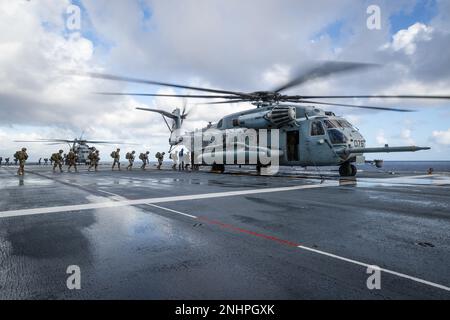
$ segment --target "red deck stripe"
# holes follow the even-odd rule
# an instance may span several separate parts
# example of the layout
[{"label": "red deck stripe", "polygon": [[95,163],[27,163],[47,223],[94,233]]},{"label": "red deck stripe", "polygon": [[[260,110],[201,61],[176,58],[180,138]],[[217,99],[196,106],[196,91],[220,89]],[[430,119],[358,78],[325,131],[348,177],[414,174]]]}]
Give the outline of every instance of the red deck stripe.
[{"label": "red deck stripe", "polygon": [[277,242],[286,245],[296,247],[297,247],[301,244],[296,243],[286,240],[280,239],[276,237],[259,233],[238,227],[215,220],[211,220],[205,217],[198,217],[198,219],[211,224],[217,225],[223,228],[229,229],[243,233],[249,234],[258,237]]}]

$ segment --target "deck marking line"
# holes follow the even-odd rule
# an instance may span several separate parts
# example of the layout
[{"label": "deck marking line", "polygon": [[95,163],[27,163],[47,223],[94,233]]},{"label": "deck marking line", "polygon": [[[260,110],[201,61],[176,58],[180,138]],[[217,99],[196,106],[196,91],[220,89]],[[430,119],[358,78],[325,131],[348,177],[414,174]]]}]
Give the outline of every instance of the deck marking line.
[{"label": "deck marking line", "polygon": [[146,205],[154,207],[171,212],[185,216],[195,219],[196,219],[199,217],[185,213],[171,209],[167,208],[152,204],[147,203]]},{"label": "deck marking line", "polygon": [[324,182],[326,183],[318,184],[296,186],[272,188],[267,188],[251,189],[235,191],[222,192],[199,194],[175,196],[169,197],[149,198],[143,199],[103,202],[74,205],[69,205],[49,207],[25,209],[0,211],[0,218],[34,215],[52,213],[75,211],[79,211],[127,206],[171,202],[206,199],[225,197],[239,196],[253,194],[258,194],[291,191],[306,189],[310,189],[337,186],[337,183]]},{"label": "deck marking line", "polygon": [[[408,275],[387,269],[379,267],[379,270],[393,275],[411,280],[417,282],[434,287],[448,291],[450,291],[450,287],[439,284]],[[362,266],[367,267],[373,267],[374,265],[367,264],[365,263],[350,259],[344,257],[329,253],[319,250],[311,248],[301,245],[299,245],[298,248],[319,254],[327,256],[333,258],[351,263]]]},{"label": "deck marking line", "polygon": [[212,220],[205,217],[199,217],[199,220],[212,224],[217,225],[223,228],[232,230],[262,238],[273,241],[290,246],[294,247],[298,247],[299,245],[300,244],[296,243],[278,238],[273,236],[271,236],[264,234],[259,233],[245,229],[241,228],[215,220]]}]

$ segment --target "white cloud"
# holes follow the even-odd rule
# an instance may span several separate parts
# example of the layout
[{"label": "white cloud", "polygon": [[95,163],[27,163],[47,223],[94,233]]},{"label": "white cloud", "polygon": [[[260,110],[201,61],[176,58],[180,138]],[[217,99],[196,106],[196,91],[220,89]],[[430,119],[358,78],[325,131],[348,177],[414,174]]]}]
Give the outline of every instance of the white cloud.
[{"label": "white cloud", "polygon": [[433,131],[432,133],[432,137],[435,142],[442,145],[446,145],[450,146],[450,128],[446,131]]},{"label": "white cloud", "polygon": [[392,48],[394,51],[398,51],[403,50],[407,55],[411,55],[415,53],[416,49],[416,43],[420,41],[427,41],[432,40],[433,28],[422,23],[418,22],[405,29],[398,31],[393,37],[392,42],[385,44],[381,49],[388,49]]},{"label": "white cloud", "polygon": [[377,144],[382,145],[388,144],[388,141],[385,135],[385,134],[384,130],[379,130],[376,136],[376,140]]}]

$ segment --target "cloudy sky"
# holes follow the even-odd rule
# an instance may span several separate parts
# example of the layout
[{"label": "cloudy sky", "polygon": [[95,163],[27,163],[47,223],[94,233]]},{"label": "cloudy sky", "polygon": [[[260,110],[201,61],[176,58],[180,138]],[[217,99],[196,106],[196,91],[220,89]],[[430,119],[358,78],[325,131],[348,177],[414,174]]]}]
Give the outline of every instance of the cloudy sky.
[{"label": "cloudy sky", "polygon": [[[286,0],[196,0],[189,1],[117,0],[0,0],[0,156],[12,155],[21,145],[12,140],[47,138],[73,138],[85,131],[85,138],[115,140],[138,143],[137,150],[150,149],[152,154],[167,149],[168,132],[160,115],[135,110],[135,107],[155,107],[169,111],[184,104],[177,98],[146,98],[101,96],[92,93],[98,91],[178,93],[182,91],[154,86],[142,86],[70,76],[64,72],[70,70],[103,72],[170,82],[243,91],[269,90],[286,80],[294,73],[320,60],[337,60],[380,63],[382,67],[354,75],[337,76],[313,82],[288,92],[299,94],[450,94],[450,0],[399,0],[395,1],[321,0],[310,1]],[[377,158],[412,160],[450,160],[450,101],[388,101],[351,99],[345,102],[394,107],[407,107],[418,111],[413,113],[376,112],[342,108],[326,108],[346,117],[361,130],[369,146],[393,145],[410,145],[431,146],[433,150],[411,154],[376,155]],[[186,130],[200,127],[230,112],[252,108],[247,104],[238,104],[210,106],[196,104],[200,101],[190,100],[187,105],[191,112],[184,126]],[[378,31],[367,28],[367,7],[374,4],[381,8],[381,27]],[[56,146],[28,145],[31,159],[48,156]],[[70,9],[72,3],[81,9],[80,29],[72,29]],[[108,155],[111,146],[99,148]]]}]

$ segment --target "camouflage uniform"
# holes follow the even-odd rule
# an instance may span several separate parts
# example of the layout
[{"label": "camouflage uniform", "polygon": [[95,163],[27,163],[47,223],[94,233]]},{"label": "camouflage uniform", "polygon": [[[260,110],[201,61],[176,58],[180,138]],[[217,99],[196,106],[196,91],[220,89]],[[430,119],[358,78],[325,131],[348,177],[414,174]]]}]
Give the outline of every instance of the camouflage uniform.
[{"label": "camouflage uniform", "polygon": [[77,170],[77,154],[71,149],[67,156],[68,164],[68,171],[69,173],[72,166],[75,168],[75,172],[79,172]]},{"label": "camouflage uniform", "polygon": [[141,153],[139,157],[142,161],[143,163],[141,167],[142,170],[145,170],[146,166],[149,162],[148,155],[149,155],[149,151],[146,151],[146,153]]},{"label": "camouflage uniform", "polygon": [[158,160],[158,164],[157,169],[160,170],[164,159],[165,152],[160,153],[158,152],[156,156],[157,160]]},{"label": "camouflage uniform", "polygon": [[[19,165],[18,172],[17,170],[18,175],[24,175],[24,169],[25,163],[28,158],[28,156],[26,152],[27,149],[26,148],[22,148],[21,151],[17,151],[14,156],[17,161],[19,161]],[[9,158],[7,160],[9,163]]]},{"label": "camouflage uniform", "polygon": [[135,158],[135,152],[134,149],[131,153],[127,153],[126,158],[128,159],[129,163],[129,164],[126,169],[128,170],[132,170],[133,165]]},{"label": "camouflage uniform", "polygon": [[96,151],[91,151],[91,152],[88,157],[90,160],[90,165],[88,169],[89,172],[93,166],[94,168],[95,166],[95,171],[98,171],[98,169],[97,169],[100,158],[99,155],[99,150],[94,150]]},{"label": "camouflage uniform", "polygon": [[119,171],[121,170],[120,167],[120,148],[116,149],[118,150],[112,152],[111,156],[113,157],[113,162],[112,169],[113,171],[116,164],[117,163]]},{"label": "camouflage uniform", "polygon": [[53,159],[53,172],[55,172],[57,165],[59,168],[61,173],[62,172],[63,172],[62,168],[63,156],[62,158],[63,150],[59,150],[59,152],[57,153],[52,154],[51,159],[52,161]]}]

